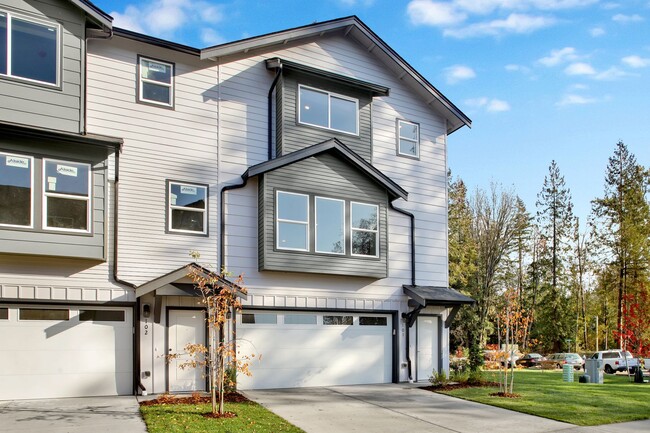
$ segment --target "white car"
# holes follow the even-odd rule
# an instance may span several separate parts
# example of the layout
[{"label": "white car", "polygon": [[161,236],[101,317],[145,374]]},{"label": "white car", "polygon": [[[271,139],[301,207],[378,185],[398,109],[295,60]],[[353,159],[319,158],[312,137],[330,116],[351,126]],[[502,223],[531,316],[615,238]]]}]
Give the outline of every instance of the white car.
[{"label": "white car", "polygon": [[594,353],[591,357],[591,359],[597,359],[602,361],[605,373],[609,374],[613,374],[618,371],[624,371],[629,370],[632,374],[639,366],[639,360],[635,358],[627,351],[619,349],[601,351]]}]

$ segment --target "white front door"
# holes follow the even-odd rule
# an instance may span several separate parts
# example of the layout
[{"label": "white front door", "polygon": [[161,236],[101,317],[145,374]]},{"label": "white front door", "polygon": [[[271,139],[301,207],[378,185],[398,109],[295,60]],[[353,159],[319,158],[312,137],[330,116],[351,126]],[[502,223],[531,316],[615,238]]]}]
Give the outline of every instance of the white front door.
[{"label": "white front door", "polygon": [[433,373],[434,368],[438,373],[439,365],[439,355],[438,322],[439,318],[436,316],[418,316],[417,321],[417,375],[416,377],[417,381],[426,381]]},{"label": "white front door", "polygon": [[169,392],[177,392],[202,391],[206,389],[206,380],[204,376],[205,369],[201,368],[193,368],[189,366],[181,368],[182,364],[192,359],[186,352],[185,348],[187,344],[206,344],[206,327],[205,314],[203,310],[185,310],[171,309],[169,312],[169,323],[168,330],[169,334],[168,345],[168,353],[174,353],[180,355],[168,363]]}]

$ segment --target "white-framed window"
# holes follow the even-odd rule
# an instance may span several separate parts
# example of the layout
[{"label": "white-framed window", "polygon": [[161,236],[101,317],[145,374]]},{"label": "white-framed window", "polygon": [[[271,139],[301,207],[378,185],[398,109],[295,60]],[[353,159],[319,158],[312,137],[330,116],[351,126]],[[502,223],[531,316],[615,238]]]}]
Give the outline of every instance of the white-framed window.
[{"label": "white-framed window", "polygon": [[278,249],[305,251],[309,251],[309,196],[305,194],[277,191],[276,196],[276,244]]},{"label": "white-framed window", "polygon": [[355,202],[351,202],[350,209],[350,222],[351,252],[352,256],[378,257],[379,251],[379,241],[378,237],[379,231],[379,222],[378,217],[379,213],[379,209],[377,205],[368,204]]},{"label": "white-framed window", "polygon": [[318,197],[315,197],[315,251],[321,253],[338,254],[345,255],[345,201],[337,199]]},{"label": "white-framed window", "polygon": [[139,57],[138,76],[138,101],[168,107],[173,107],[174,93],[174,64],[162,61],[144,57]]},{"label": "white-framed window", "polygon": [[341,132],[358,135],[359,124],[358,115],[358,101],[357,99],[301,85],[299,85],[298,118],[298,122],[302,124],[319,127]]},{"label": "white-framed window", "polygon": [[397,150],[399,155],[414,157],[419,158],[419,149],[420,145],[419,141],[419,124],[403,120],[397,120],[397,135],[398,139],[397,145],[398,149]]},{"label": "white-framed window", "polygon": [[168,232],[174,232],[200,234],[207,234],[207,207],[208,187],[204,185],[168,181]]},{"label": "white-framed window", "polygon": [[34,212],[33,198],[34,190],[33,184],[34,180],[33,166],[34,162],[33,157],[29,156],[0,152],[0,226],[9,227],[18,227],[33,228]]},{"label": "white-framed window", "polygon": [[38,83],[56,86],[60,86],[61,44],[61,30],[59,24],[30,18],[0,10],[0,75],[22,79]]},{"label": "white-framed window", "polygon": [[43,228],[51,230],[70,231],[89,233],[91,229],[91,178],[92,172],[90,164],[50,159],[43,159]]}]

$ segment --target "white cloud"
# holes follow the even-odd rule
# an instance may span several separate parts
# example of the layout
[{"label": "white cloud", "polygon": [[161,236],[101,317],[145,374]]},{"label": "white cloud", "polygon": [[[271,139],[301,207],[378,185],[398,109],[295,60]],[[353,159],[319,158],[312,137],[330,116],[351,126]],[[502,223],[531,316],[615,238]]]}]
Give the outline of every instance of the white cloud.
[{"label": "white cloud", "polygon": [[621,59],[621,62],[628,66],[632,68],[642,68],[650,66],[650,58],[643,58],[637,55],[630,55],[632,56],[627,56]]},{"label": "white cloud", "polygon": [[453,4],[449,3],[436,2],[429,0],[412,0],[407,7],[407,13],[412,23],[418,25],[443,26],[455,25],[463,21],[467,18],[466,14],[459,11]]},{"label": "white cloud", "polygon": [[482,97],[470,99],[464,101],[466,105],[472,108],[479,109],[485,109],[485,111],[494,113],[497,112],[502,112],[509,111],[511,108],[508,102],[498,99],[494,98]]},{"label": "white cloud", "polygon": [[595,27],[591,29],[590,28],[589,32],[592,37],[598,37],[602,36],[606,33],[604,29],[601,27]]},{"label": "white cloud", "polygon": [[637,14],[631,15],[619,14],[617,14],[612,17],[613,21],[624,24],[644,21],[643,17]]},{"label": "white cloud", "polygon": [[520,34],[529,33],[555,24],[556,20],[552,17],[536,16],[512,13],[505,19],[500,19],[491,21],[472,24],[461,28],[452,28],[444,30],[443,35],[458,38],[466,38],[482,36],[498,36],[510,33]]},{"label": "white cloud", "polygon": [[578,59],[575,48],[571,47],[565,47],[561,49],[552,50],[548,56],[539,59],[539,60],[536,62],[545,66],[550,67],[563,63],[574,61]]},{"label": "white cloud", "polygon": [[553,10],[568,9],[586,6],[597,2],[599,0],[455,0],[451,2],[460,8],[472,13],[481,14],[487,14],[499,10],[529,10],[533,9],[546,10]]},{"label": "white cloud", "polygon": [[467,66],[461,65],[455,65],[445,69],[445,73],[446,81],[450,84],[454,84],[460,81],[471,79],[476,77],[475,71],[471,68]]},{"label": "white cloud", "polygon": [[144,33],[144,30],[138,21],[141,14],[138,8],[134,7],[136,6],[128,5],[123,13],[119,13],[114,11],[109,14],[114,18],[113,24],[118,27],[141,33]]},{"label": "white cloud", "polygon": [[595,75],[596,73],[595,69],[591,65],[587,63],[581,62],[577,62],[569,65],[564,71],[567,75],[575,76],[578,75]]},{"label": "white cloud", "polygon": [[621,5],[619,3],[609,2],[601,5],[601,8],[605,10],[611,10],[616,9],[621,7]]},{"label": "white cloud", "polygon": [[530,72],[531,71],[529,67],[521,65],[515,64],[509,64],[505,66],[505,70],[509,72],[520,72],[526,74]]},{"label": "white cloud", "polygon": [[612,81],[622,77],[630,75],[626,72],[620,69],[615,66],[613,66],[608,69],[597,74],[593,77],[597,80],[606,81]]},{"label": "white cloud", "polygon": [[574,84],[569,87],[573,90],[580,91],[581,91],[589,89],[589,86],[588,86],[584,84]]},{"label": "white cloud", "polygon": [[212,28],[202,28],[201,31],[201,39],[202,43],[206,46],[212,46],[221,44],[227,41]]},{"label": "white cloud", "polygon": [[567,94],[562,97],[562,99],[556,103],[557,106],[580,105],[584,105],[596,103],[598,99],[583,96],[574,94]]}]

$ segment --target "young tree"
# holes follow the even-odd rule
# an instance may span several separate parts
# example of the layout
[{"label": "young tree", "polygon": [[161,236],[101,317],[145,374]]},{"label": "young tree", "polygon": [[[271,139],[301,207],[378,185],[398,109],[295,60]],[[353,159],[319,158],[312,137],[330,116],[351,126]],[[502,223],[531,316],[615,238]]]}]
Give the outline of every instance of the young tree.
[{"label": "young tree", "polygon": [[[505,351],[501,351],[500,362],[502,369],[502,373],[500,383],[500,391],[506,393],[512,394],[514,385],[514,350],[515,344],[520,344],[524,336],[524,330],[528,329],[528,324],[530,320],[528,313],[521,305],[519,295],[515,289],[509,288],[502,295],[500,308],[497,317],[499,325],[499,342],[505,341]],[[510,375],[507,373],[510,369]]]}]

